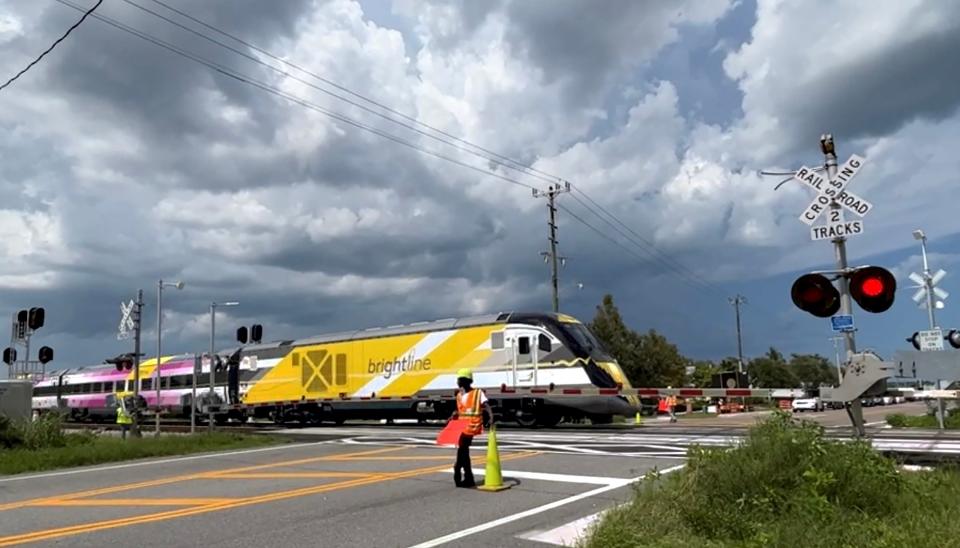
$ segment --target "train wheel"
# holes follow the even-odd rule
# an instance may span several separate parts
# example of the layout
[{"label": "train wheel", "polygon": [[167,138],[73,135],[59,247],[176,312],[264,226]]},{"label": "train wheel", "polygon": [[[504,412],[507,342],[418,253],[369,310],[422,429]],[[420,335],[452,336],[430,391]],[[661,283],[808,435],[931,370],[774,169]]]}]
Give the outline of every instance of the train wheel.
[{"label": "train wheel", "polygon": [[532,427],[536,425],[539,421],[539,417],[537,415],[530,413],[526,413],[518,411],[516,414],[516,422],[522,426],[527,427]]}]

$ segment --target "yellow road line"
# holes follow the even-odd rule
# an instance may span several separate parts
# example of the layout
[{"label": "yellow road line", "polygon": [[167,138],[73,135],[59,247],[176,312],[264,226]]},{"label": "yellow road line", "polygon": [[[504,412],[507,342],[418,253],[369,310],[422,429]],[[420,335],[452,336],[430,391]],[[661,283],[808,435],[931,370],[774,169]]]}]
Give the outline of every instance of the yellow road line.
[{"label": "yellow road line", "polygon": [[61,500],[95,496],[186,481],[198,479],[213,478],[221,474],[225,474],[312,463],[328,460],[332,457],[342,457],[372,455],[405,449],[407,448],[393,446],[374,450],[334,455],[329,455],[269,463],[262,465],[247,466],[215,471],[194,473],[120,485],[52,496],[0,504],[0,511],[15,509],[49,500]]},{"label": "yellow road line", "polygon": [[30,506],[37,507],[75,507],[98,506],[199,506],[232,502],[237,499],[225,498],[123,498],[121,499],[74,499],[42,501]]},{"label": "yellow road line", "polygon": [[210,479],[279,479],[292,478],[296,479],[327,478],[360,478],[380,475],[376,473],[344,472],[267,472],[259,473],[255,472],[253,473],[235,473],[225,474],[221,473],[211,477]]},{"label": "yellow road line", "polygon": [[[0,547],[20,543],[40,541],[132,525],[162,521],[217,511],[305,496],[376,483],[419,476],[446,470],[449,465],[421,468],[403,472],[385,473],[377,477],[364,478],[272,493],[240,499],[230,502],[117,519],[20,534],[0,538]],[[538,455],[538,451],[504,455],[500,461],[513,460]],[[482,458],[477,466],[484,464]]]},{"label": "yellow road line", "polygon": [[429,456],[368,456],[344,457],[327,459],[330,461],[401,461],[436,460],[450,460],[450,456],[440,456],[433,455]]}]

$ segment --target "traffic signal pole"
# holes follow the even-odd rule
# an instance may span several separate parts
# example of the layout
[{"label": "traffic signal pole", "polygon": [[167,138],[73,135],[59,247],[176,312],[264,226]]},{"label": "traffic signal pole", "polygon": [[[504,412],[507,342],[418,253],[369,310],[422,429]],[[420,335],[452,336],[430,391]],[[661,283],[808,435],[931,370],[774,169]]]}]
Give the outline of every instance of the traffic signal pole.
[{"label": "traffic signal pole", "polygon": [[[833,181],[836,177],[838,164],[832,135],[824,135],[821,139],[821,148],[825,158],[825,165],[828,181]],[[858,437],[866,436],[860,398],[855,398],[846,409]],[[852,306],[848,280],[846,276],[839,276],[840,309],[842,314],[852,316]],[[845,236],[839,236],[832,240],[835,247],[835,252],[837,263],[837,269],[841,272],[847,272],[848,265]],[[843,333],[847,354],[846,358],[847,363],[856,352],[855,332],[851,330]],[[837,211],[841,209],[840,204],[832,198],[829,206],[831,211]]]}]

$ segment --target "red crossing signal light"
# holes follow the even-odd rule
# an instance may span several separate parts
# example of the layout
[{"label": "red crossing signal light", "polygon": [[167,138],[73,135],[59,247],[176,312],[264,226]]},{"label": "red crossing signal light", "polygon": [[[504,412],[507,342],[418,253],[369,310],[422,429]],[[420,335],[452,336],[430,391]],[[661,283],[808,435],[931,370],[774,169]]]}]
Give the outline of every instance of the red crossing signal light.
[{"label": "red crossing signal light", "polygon": [[876,266],[869,266],[857,270],[850,276],[849,283],[851,297],[856,301],[863,310],[873,313],[879,313],[888,310],[894,302],[896,289],[896,281],[893,275],[886,269]]},{"label": "red crossing signal light", "polygon": [[826,318],[834,315],[840,308],[840,296],[838,291],[826,276],[819,274],[806,274],[796,280],[791,289],[791,298],[797,307],[818,317]]}]

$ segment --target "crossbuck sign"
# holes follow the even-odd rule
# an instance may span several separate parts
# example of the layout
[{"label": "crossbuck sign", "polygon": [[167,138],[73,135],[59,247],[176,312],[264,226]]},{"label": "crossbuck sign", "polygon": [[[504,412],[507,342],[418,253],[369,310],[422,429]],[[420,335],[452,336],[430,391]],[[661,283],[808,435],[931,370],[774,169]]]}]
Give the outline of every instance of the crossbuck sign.
[{"label": "crossbuck sign", "polygon": [[[842,210],[831,210],[830,203],[834,201],[847,210],[863,218],[874,207],[870,202],[846,190],[850,181],[859,171],[864,163],[864,158],[854,154],[837,170],[836,178],[831,180],[804,165],[795,172],[794,178],[809,186],[818,192],[817,196],[807,207],[799,218],[804,223],[811,227],[811,236],[813,240],[831,239],[859,234],[863,232],[863,224],[861,220],[845,221]],[[828,212],[828,224],[824,226],[811,226],[824,212]]]},{"label": "crossbuck sign", "polygon": [[125,303],[121,302],[121,320],[119,326],[118,340],[121,340],[129,338],[131,331],[136,327],[132,316],[135,304],[133,300],[130,300],[129,303]]}]

